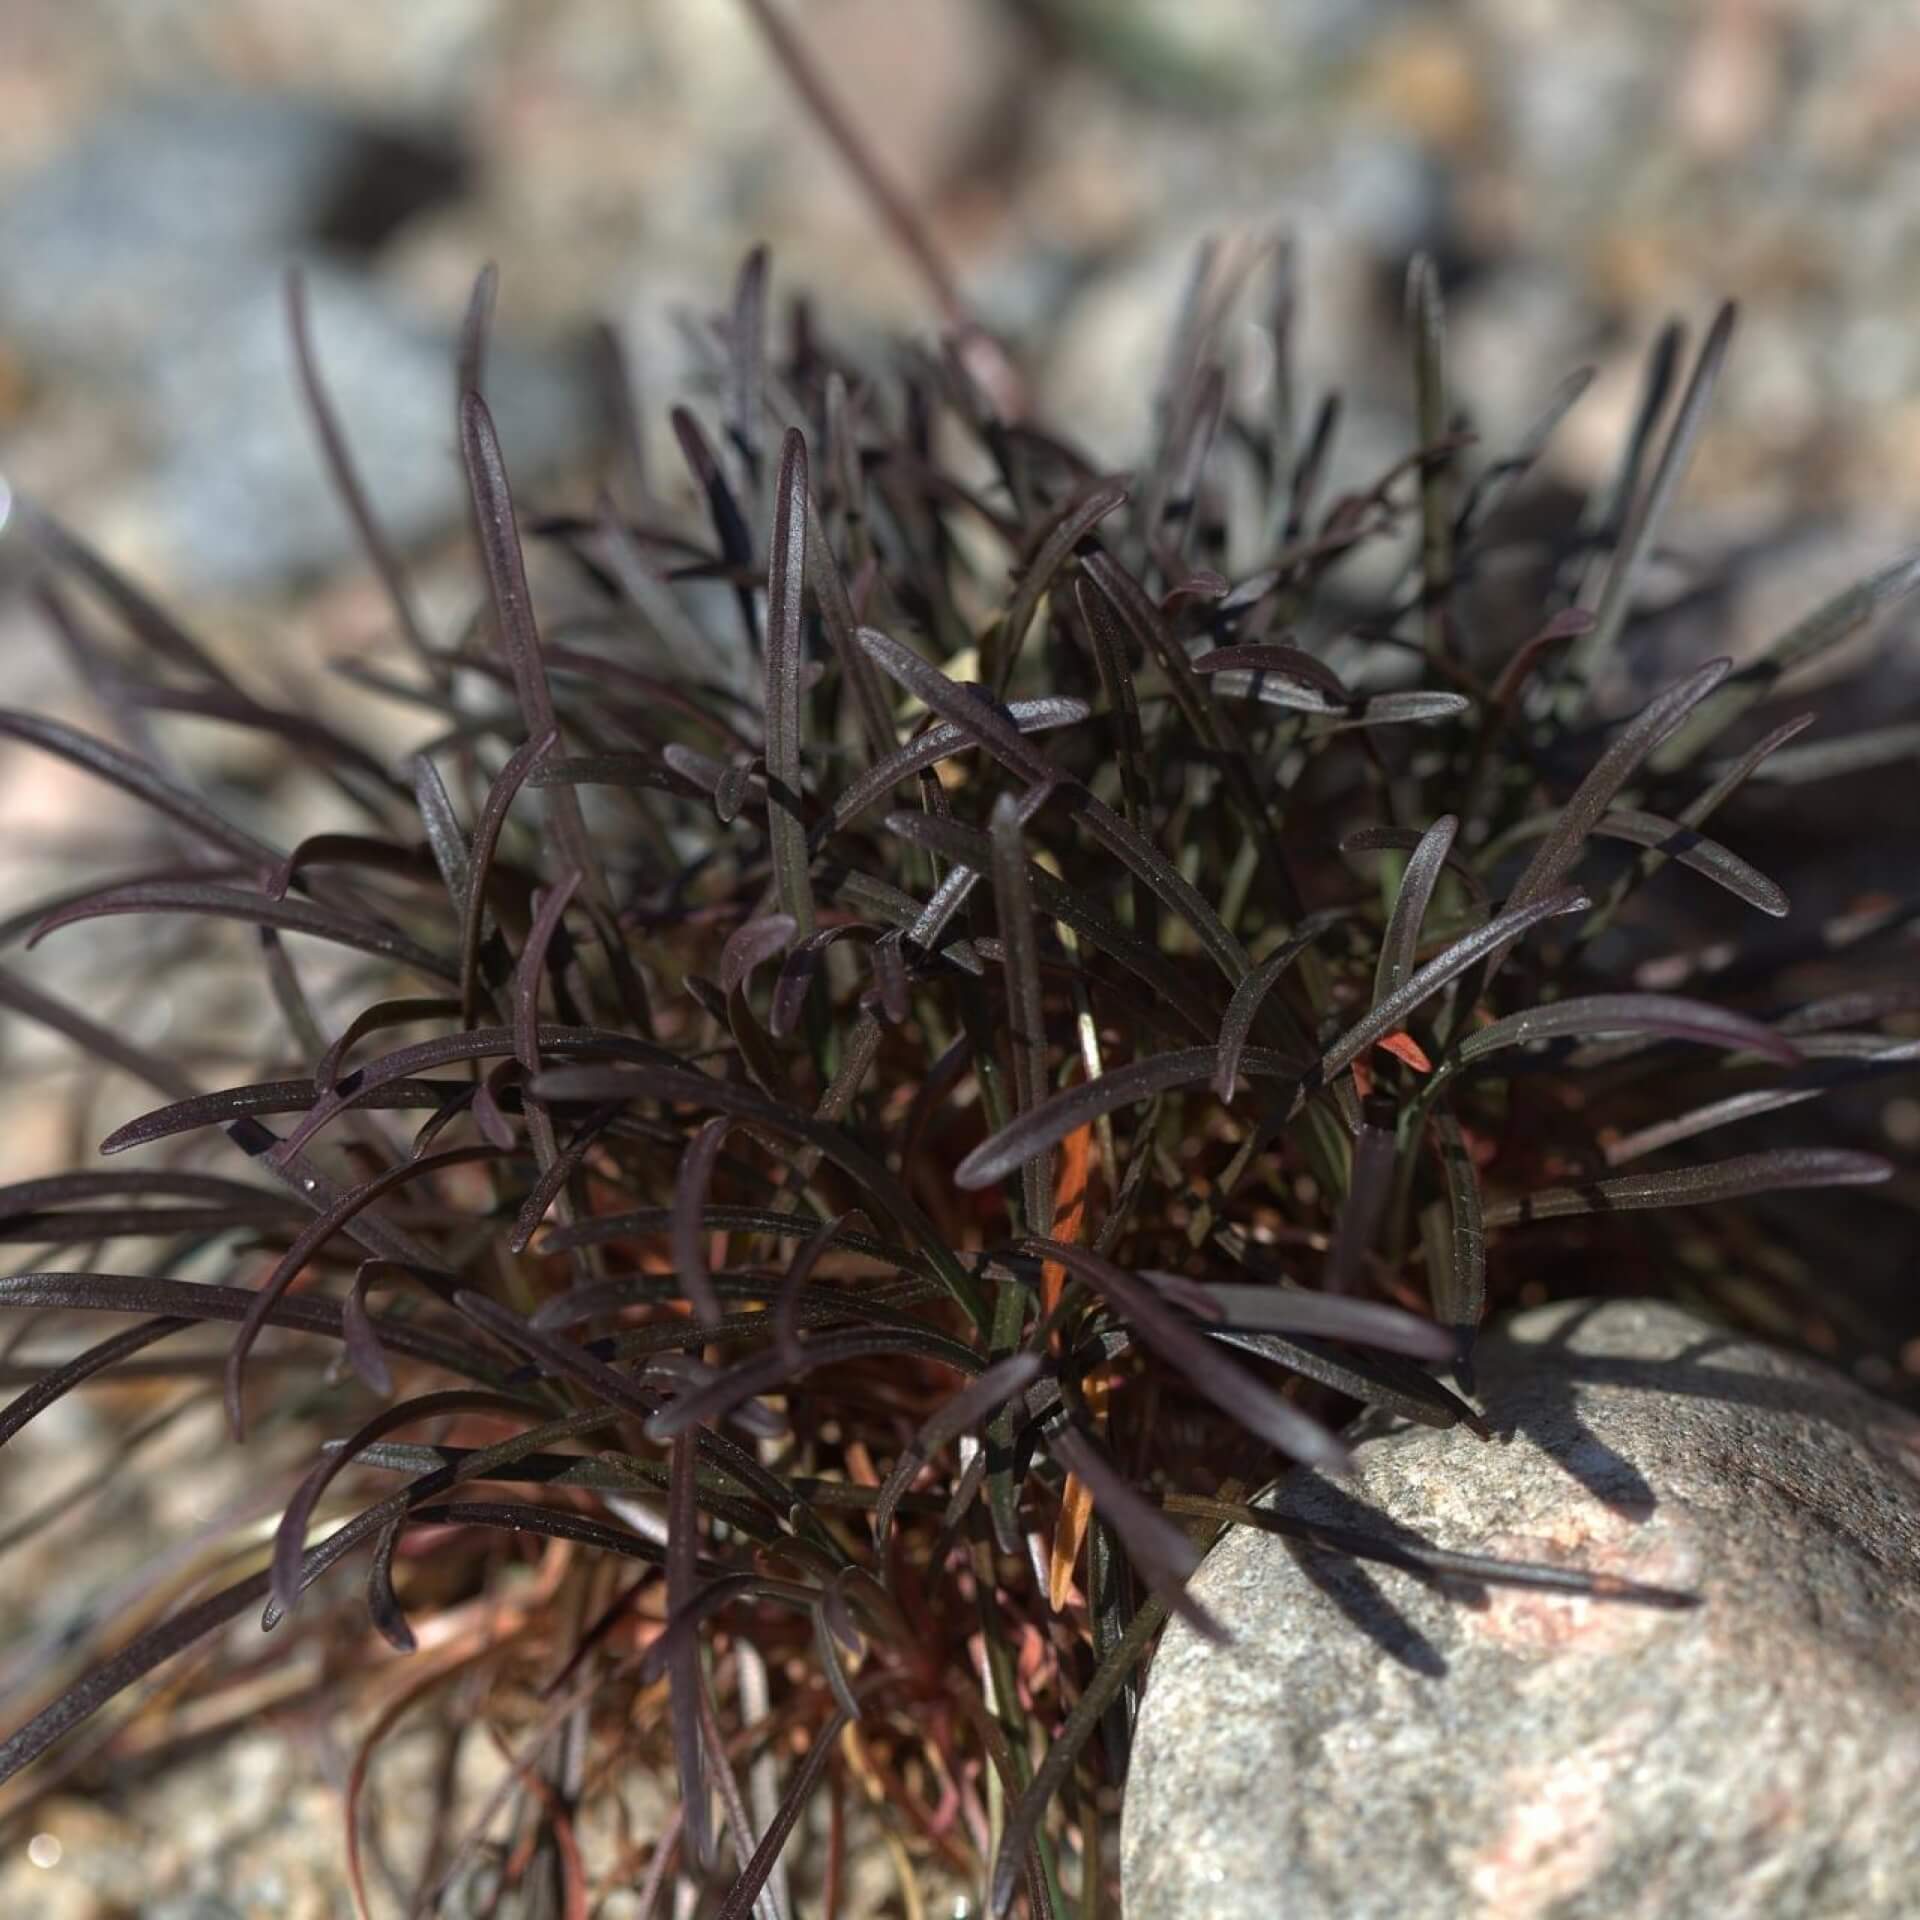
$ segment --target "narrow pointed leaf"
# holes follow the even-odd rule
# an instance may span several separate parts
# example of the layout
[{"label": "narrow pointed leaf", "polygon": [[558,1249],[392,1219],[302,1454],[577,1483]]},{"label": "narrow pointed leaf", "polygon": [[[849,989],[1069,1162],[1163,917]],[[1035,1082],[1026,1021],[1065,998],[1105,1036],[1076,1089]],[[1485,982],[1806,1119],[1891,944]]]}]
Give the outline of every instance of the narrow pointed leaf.
[{"label": "narrow pointed leaf", "polygon": [[1486,1306],[1486,1248],[1483,1209],[1478,1172],[1458,1119],[1443,1104],[1434,1116],[1434,1138],[1446,1184],[1450,1235],[1445,1266],[1431,1273],[1435,1314],[1453,1330],[1461,1383],[1471,1389],[1471,1353]]},{"label": "narrow pointed leaf", "polygon": [[[1562,810],[1559,818],[1507,896],[1509,907],[1525,906],[1557,887],[1574,865],[1592,828],[1633,773],[1727,675],[1731,662],[1723,657],[1709,662],[1654,697],[1618,735],[1589,771]],[[1490,983],[1509,949],[1503,946],[1489,956],[1485,978]]]},{"label": "narrow pointed leaf", "polygon": [[682,1102],[759,1125],[803,1142],[843,1168],[875,1205],[901,1225],[924,1248],[939,1275],[978,1325],[986,1318],[972,1277],[956,1258],[948,1244],[898,1179],[847,1133],[752,1091],[679,1066],[638,1065],[624,1068],[547,1068],[531,1086],[535,1095],[554,1101],[599,1101],[648,1098]]},{"label": "narrow pointed leaf", "polygon": [[459,972],[463,1018],[471,1020],[476,1009],[482,950],[482,928],[488,875],[509,808],[528,776],[556,744],[558,732],[549,730],[515,748],[491,784],[475,827],[473,846],[467,862],[468,880],[463,906]]},{"label": "narrow pointed leaf", "polygon": [[[693,1863],[702,1872],[710,1870],[714,1854],[708,1790],[700,1740],[697,1695],[701,1682],[698,1641],[685,1635],[668,1664],[669,1706],[680,1801]],[[698,1577],[698,1515],[695,1497],[695,1436],[687,1431],[675,1441],[671,1454],[667,1532],[667,1602],[670,1616],[682,1612],[694,1598]]]},{"label": "narrow pointed leaf", "polygon": [[[256,1083],[183,1098],[138,1116],[107,1135],[97,1150],[105,1156],[207,1126],[228,1127],[254,1119],[289,1113],[307,1113],[334,1088],[311,1080],[299,1079]],[[359,1093],[355,1104],[384,1109],[443,1108],[465,1090],[450,1083],[399,1077]],[[267,1135],[261,1149],[274,1144]]]},{"label": "narrow pointed leaf", "polygon": [[[898,785],[923,770],[972,747],[974,740],[969,732],[949,722],[939,722],[870,767],[836,796],[827,815],[812,830],[815,843],[849,824],[869,808],[887,798]],[[1023,733],[1039,732],[1075,724],[1089,717],[1086,702],[1063,696],[1013,702],[1006,710]]]},{"label": "narrow pointed leaf", "polygon": [[1231,671],[1246,671],[1254,675],[1276,674],[1324,697],[1313,710],[1347,707],[1354,697],[1339,675],[1317,657],[1292,646],[1272,644],[1235,644],[1217,648],[1193,659],[1194,673],[1205,675]]},{"label": "narrow pointed leaf", "polygon": [[[1207,1085],[1216,1078],[1221,1048],[1202,1046],[1160,1054],[1106,1071],[1093,1081],[1075,1084],[1054,1094],[1033,1111],[1017,1117],[964,1157],[953,1172],[955,1185],[974,1191],[994,1184],[1036,1153],[1059,1143],[1075,1130],[1119,1109],[1170,1091]],[[1271,1078],[1292,1079],[1299,1075],[1301,1065],[1267,1049],[1247,1047],[1241,1052],[1239,1071]]]},{"label": "narrow pointed leaf", "polygon": [[1422,523],[1422,595],[1428,656],[1436,659],[1446,657],[1445,611],[1452,584],[1452,520],[1449,458],[1433,452],[1448,432],[1448,403],[1445,364],[1446,325],[1438,269],[1430,254],[1417,254],[1409,267],[1406,294],[1407,324],[1412,339],[1416,423],[1423,454],[1420,464]]},{"label": "narrow pointed leaf", "polygon": [[[1046,1097],[1047,1077],[1044,1003],[1033,924],[1033,904],[1021,831],[1019,804],[1011,794],[1001,793],[994,806],[990,828],[994,883],[1004,954],[1017,1113],[1031,1112]],[[1024,1220],[1030,1232],[1045,1234],[1051,1230],[1053,1182],[1051,1150],[1042,1150],[1022,1165]]]},{"label": "narrow pointed leaf", "polygon": [[897,641],[873,628],[861,629],[862,644],[886,672],[938,714],[974,734],[993,755],[1033,785],[1055,782],[1075,818],[1189,924],[1222,969],[1236,983],[1246,970],[1245,950],[1208,904],[1163,855],[1082,786],[1061,778],[1059,770],[1026,743],[1016,727],[983,695],[968,692]]},{"label": "narrow pointed leaf", "polygon": [[1876,1155],[1840,1149],[1782,1148],[1671,1171],[1617,1176],[1578,1186],[1549,1187],[1486,1209],[1489,1227],[1588,1213],[1693,1206],[1792,1189],[1878,1184],[1894,1176],[1892,1164]]},{"label": "narrow pointed leaf", "polygon": [[1412,1313],[1387,1304],[1301,1288],[1209,1282],[1203,1288],[1206,1299],[1217,1309],[1222,1326],[1292,1333],[1353,1343],[1426,1360],[1442,1360],[1452,1348],[1444,1330]]},{"label": "narrow pointed leaf", "polygon": [[148,882],[110,888],[48,914],[28,941],[29,947],[63,927],[95,918],[150,913],[180,913],[241,921],[302,934],[375,955],[432,977],[452,981],[459,977],[453,958],[437,954],[387,925],[305,901],[284,899],[210,883],[182,882]]},{"label": "narrow pointed leaf", "polygon": [[1595,626],[1576,641],[1568,663],[1568,691],[1562,710],[1569,719],[1577,715],[1618,642],[1630,612],[1632,595],[1666,510],[1685,473],[1705,420],[1732,338],[1737,309],[1731,302],[1721,305],[1701,347],[1658,464],[1645,492],[1624,527],[1596,609]]},{"label": "narrow pointed leaf", "polygon": [[1306,953],[1327,924],[1323,920],[1286,941],[1247,975],[1236,988],[1221,1025],[1214,1090],[1221,1102],[1230,1102],[1248,1041],[1263,1001],[1285,972]]},{"label": "narrow pointed leaf", "polygon": [[1070,498],[1037,533],[1037,542],[1009,602],[998,640],[998,664],[995,676],[996,691],[1004,696],[1033,615],[1074,551],[1098,524],[1128,500],[1126,488],[1112,483],[1098,483],[1077,498]]},{"label": "narrow pointed leaf", "polygon": [[1570,892],[1556,893],[1524,904],[1512,903],[1486,923],[1446,948],[1356,1022],[1321,1058],[1313,1080],[1322,1085],[1346,1069],[1365,1050],[1399,1029],[1420,1005],[1488,955],[1514,943],[1532,927],[1550,918],[1585,910],[1591,903],[1583,896]]},{"label": "narrow pointed leaf", "polygon": [[[0,1278],[0,1308],[123,1313],[178,1318],[183,1325],[204,1321],[243,1321],[258,1297],[251,1289],[137,1276],[92,1273],[34,1272]],[[498,1384],[505,1370],[477,1347],[403,1319],[374,1319],[384,1346],[468,1378]],[[341,1338],[341,1312],[337,1303],[308,1293],[279,1299],[267,1316],[270,1324],[335,1339]]]},{"label": "narrow pointed leaf", "polygon": [[814,929],[814,901],[808,873],[807,833],[800,815],[802,715],[801,704],[803,591],[805,586],[807,450],[799,430],[789,429],[783,441],[768,569],[768,603],[765,668],[766,760],[768,779],[768,832],[776,891],[784,911],[791,916],[803,937]]},{"label": "narrow pointed leaf", "polygon": [[1651,763],[1658,773],[1671,773],[1688,764],[1741,714],[1769,694],[1784,675],[1812,663],[1868,629],[1884,613],[1906,601],[1920,588],[1920,552],[1911,552],[1821,604],[1730,676],[1728,683],[1701,706],[1683,727],[1656,752]]},{"label": "narrow pointed leaf", "polygon": [[415,609],[405,573],[366,492],[324,382],[311,344],[304,274],[296,267],[289,271],[286,283],[286,301],[296,369],[322,455],[336,493],[387,595],[403,638],[417,655],[425,659],[431,651]]},{"label": "narrow pointed leaf", "polygon": [[[490,411],[476,386],[462,393],[458,409],[462,456],[499,639],[509,665],[529,741],[545,739],[557,730],[507,474]],[[564,860],[583,873],[590,898],[604,899],[606,888],[598,857],[587,831],[575,791],[565,786],[549,790],[546,810]],[[485,868],[475,860],[475,889],[480,886]]]},{"label": "narrow pointed leaf", "polygon": [[1199,1329],[1164,1302],[1149,1284],[1090,1250],[1036,1237],[1025,1242],[1028,1251],[1060,1265],[1107,1300],[1143,1341],[1185,1376],[1193,1388],[1285,1456],[1336,1474],[1347,1470],[1350,1458],[1346,1448],[1330,1431],[1220,1353]]},{"label": "narrow pointed leaf", "polygon": [[1602,814],[1594,824],[1594,834],[1651,849],[1709,877],[1742,900],[1775,918],[1787,915],[1790,903],[1782,888],[1729,850],[1688,825],[1637,809],[1615,807]]},{"label": "narrow pointed leaf", "polygon": [[1008,1815],[993,1866],[987,1910],[991,1920],[1002,1920],[1012,1903],[1027,1854],[1051,1804],[1071,1776],[1082,1750],[1108,1709],[1127,1687],[1135,1668],[1145,1656],[1167,1614],[1166,1602],[1157,1598],[1141,1608],[1103,1660],[1057,1733],[1051,1738],[1044,1757]]},{"label": "narrow pointed leaf", "polygon": [[116,747],[58,721],[31,714],[0,710],[0,737],[13,737],[50,753],[115,786],[206,841],[267,874],[278,868],[283,858],[279,850],[229,822],[190,791],[155,768]]},{"label": "narrow pointed leaf", "polygon": [[1790,1066],[1802,1057],[1792,1042],[1773,1028],[1721,1006],[1681,996],[1631,993],[1581,996],[1537,1006],[1506,1017],[1468,1035],[1455,1051],[1461,1066],[1506,1047],[1572,1036],[1587,1038],[1603,1035],[1652,1035],[1732,1050],[1746,1049]]},{"label": "narrow pointed leaf", "polygon": [[703,1220],[713,1169],[734,1122],[724,1114],[707,1122],[695,1135],[683,1155],[676,1178],[672,1211],[671,1240],[675,1271],[699,1319],[710,1326],[721,1318],[721,1306],[709,1279],[703,1239]]},{"label": "narrow pointed leaf", "polygon": [[1410,977],[1421,930],[1434,889],[1459,827],[1457,816],[1444,814],[1422,835],[1405,868],[1383,938],[1375,975],[1374,1000],[1384,1000]]}]

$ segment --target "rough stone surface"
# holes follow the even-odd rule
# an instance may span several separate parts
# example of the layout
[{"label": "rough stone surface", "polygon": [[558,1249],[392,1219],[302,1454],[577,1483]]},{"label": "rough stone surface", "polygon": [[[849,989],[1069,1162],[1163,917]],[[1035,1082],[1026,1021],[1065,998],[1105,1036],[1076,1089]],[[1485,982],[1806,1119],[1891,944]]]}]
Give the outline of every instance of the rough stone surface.
[{"label": "rough stone surface", "polygon": [[1820,1366],[1729,1334],[1665,1303],[1561,1303],[1522,1314],[1486,1346],[1481,1377],[1495,1442],[1456,1430],[1373,1428],[1349,1488],[1297,1472],[1271,1496],[1277,1510],[1503,1557],[1583,1566],[1701,1594],[1705,1605],[1678,1613],[1499,1586],[1443,1593],[1402,1572],[1346,1561],[1241,1528],[1209,1556],[1194,1590],[1236,1636],[1219,1650],[1177,1625],[1161,1644],[1147,1686],[1124,1817],[1124,1871],[1128,1920],[1311,1920],[1671,1916],[1887,1916],[1912,1913],[1920,1850],[1920,1425]]}]

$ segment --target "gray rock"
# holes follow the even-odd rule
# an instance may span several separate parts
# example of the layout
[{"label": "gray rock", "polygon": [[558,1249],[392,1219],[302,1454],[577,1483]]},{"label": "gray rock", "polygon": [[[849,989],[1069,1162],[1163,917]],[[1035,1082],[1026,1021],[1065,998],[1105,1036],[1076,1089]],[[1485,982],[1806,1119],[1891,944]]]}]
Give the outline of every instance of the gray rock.
[{"label": "gray rock", "polygon": [[[197,99],[140,101],[109,115],[0,199],[0,331],[49,390],[85,391],[120,419],[138,455],[90,504],[86,525],[110,516],[171,593],[271,592],[360,558],[347,518],[325,478],[297,384],[285,312],[286,268],[306,262],[315,350],[359,467],[390,534],[404,549],[460,523],[467,497],[454,446],[454,316],[419,313],[372,270],[368,260],[392,228],[458,189],[459,152],[428,128],[388,128],[315,102],[218,93]],[[584,353],[524,349],[503,336],[488,351],[488,390],[511,471],[520,486],[576,461],[592,442],[594,398]],[[501,331],[510,336],[514,295],[508,288]],[[10,477],[37,492],[31,468]]]},{"label": "gray rock", "polygon": [[56,361],[143,360],[197,330],[203,313],[221,304],[225,278],[237,263],[283,258],[292,250],[323,246],[358,253],[412,211],[454,192],[459,172],[458,151],[431,132],[388,130],[317,100],[229,93],[135,101],[103,116],[0,200],[0,321],[17,342]]},{"label": "gray rock", "polygon": [[[144,397],[156,457],[151,475],[130,489],[140,521],[170,558],[169,576],[196,590],[258,589],[323,572],[359,554],[343,510],[327,479],[296,381],[285,316],[283,264],[237,271],[197,340],[162,362]],[[454,338],[423,322],[362,273],[324,268],[308,271],[314,349],[361,474],[392,537],[405,548],[459,522],[466,509],[465,483],[454,446]],[[488,351],[487,389],[510,470],[523,498],[528,482],[578,456],[591,441],[593,396],[585,356],[535,355],[501,341]]]},{"label": "gray rock", "polygon": [[1176,1624],[1161,1643],[1147,1685],[1123,1819],[1128,1920],[1312,1920],[1718,1916],[1870,1917],[1912,1913],[1920,1865],[1920,1424],[1818,1365],[1724,1332],[1669,1304],[1559,1303],[1522,1314],[1485,1345],[1481,1371],[1495,1442],[1455,1429],[1368,1427],[1350,1486],[1296,1472],[1271,1497],[1276,1510],[1455,1549],[1588,1568],[1702,1595],[1704,1606],[1678,1612],[1506,1586],[1443,1592],[1415,1578],[1238,1529],[1207,1559],[1194,1591],[1236,1637],[1217,1650]]}]

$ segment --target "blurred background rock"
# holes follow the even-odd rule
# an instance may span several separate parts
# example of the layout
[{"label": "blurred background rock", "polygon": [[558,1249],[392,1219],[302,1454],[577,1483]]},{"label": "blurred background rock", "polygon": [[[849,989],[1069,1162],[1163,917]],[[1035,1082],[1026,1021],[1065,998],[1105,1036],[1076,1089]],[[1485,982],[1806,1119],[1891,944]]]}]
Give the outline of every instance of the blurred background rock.
[{"label": "blurred background rock", "polygon": [[[1700,327],[1723,295],[1743,302],[1740,337],[1673,527],[1696,574],[1723,573],[1713,650],[1739,650],[1915,542],[1920,476],[1920,13],[1892,0],[782,0],[844,106],[922,212],[986,322],[1015,345],[1051,420],[1118,465],[1138,446],[1167,330],[1202,237],[1291,230],[1302,266],[1301,367],[1308,390],[1347,388],[1346,468],[1370,476],[1412,438],[1401,310],[1406,261],[1425,248],[1444,269],[1456,394],[1489,444],[1510,443],[1574,365],[1599,375],[1550,448],[1545,482],[1583,490],[1610,472],[1649,342],[1671,314]],[[820,323],[848,345],[932,331],[935,309],[733,0],[10,0],[0,7],[0,469],[186,613],[255,685],[287,696],[381,633],[387,616],[322,478],[294,382],[281,302],[287,265],[308,266],[317,350],[374,496],[449,620],[465,605],[464,496],[452,445],[450,346],[477,265],[498,262],[502,293],[489,383],[523,500],[589,499],[596,421],[586,348],[592,322],[611,321],[634,351],[655,431],[688,360],[675,312],[719,305],[746,246],[772,244],[777,295],[813,289]],[[0,910],[50,889],[69,850],[131,832],[103,789],[40,755],[0,749]],[[225,1842],[183,1849],[164,1891],[183,1914],[334,1912],[333,1826],[316,1817],[310,1848],[270,1846],[271,1869],[314,1893],[246,1892]],[[109,1848],[119,1881],[0,1860],[6,1910],[89,1917],[161,1899],[150,1843],[170,1819],[152,1808]],[[11,1027],[0,1056],[9,1083],[0,1176],[50,1170],[106,1129],[20,1090],[32,1070],[70,1074],[67,1044]],[[155,1045],[206,1026],[206,1009],[110,992],[127,952],[108,930],[18,963],[88,1005]],[[0,538],[0,652],[6,701],[100,722],[9,577]],[[192,752],[265,792],[280,773],[258,741],[191,722]],[[260,1797],[202,1781],[207,1819]],[[222,976],[206,990],[265,998]]]},{"label": "blurred background rock", "polygon": [[[1595,362],[1601,380],[1558,436],[1554,465],[1582,485],[1611,457],[1647,339],[1671,312],[1701,319],[1722,294],[1746,304],[1741,338],[1693,496],[1746,517],[1906,515],[1920,496],[1920,91],[1920,19],[1903,0],[1418,0],[784,0],[854,117],[924,213],[988,321],[1021,345],[1054,413],[1116,462],[1136,443],[1163,330],[1202,235],[1287,225],[1299,236],[1308,289],[1302,348],[1310,380],[1344,379],[1405,428],[1397,317],[1406,258],[1425,247],[1446,269],[1457,384],[1492,441],[1514,434],[1570,365]],[[322,491],[289,376],[278,288],[290,259],[312,262],[321,353],[390,518],[416,541],[457,520],[460,500],[446,443],[444,349],[478,261],[502,267],[500,399],[510,451],[533,470],[561,466],[589,429],[578,347],[591,319],[611,319],[634,344],[656,397],[676,382],[675,305],[715,303],[747,243],[772,242],[780,286],[818,289],[825,323],[844,336],[928,329],[929,303],[732,0],[413,0],[405,7],[256,0],[11,0],[0,20],[0,414],[10,471],[169,591],[251,599],[350,562],[340,515]]]}]

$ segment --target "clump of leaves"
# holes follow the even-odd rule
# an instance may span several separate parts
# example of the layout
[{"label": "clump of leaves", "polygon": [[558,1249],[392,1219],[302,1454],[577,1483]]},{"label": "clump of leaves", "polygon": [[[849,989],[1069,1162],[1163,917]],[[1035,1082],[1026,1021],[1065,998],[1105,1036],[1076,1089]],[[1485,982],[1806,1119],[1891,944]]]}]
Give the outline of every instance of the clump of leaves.
[{"label": "clump of leaves", "polygon": [[[1414,451],[1368,486],[1328,499],[1339,400],[1305,414],[1292,376],[1290,255],[1203,258],[1137,467],[1104,472],[1060,424],[985,391],[966,343],[874,370],[843,358],[804,310],[771,342],[766,255],[748,259],[728,312],[692,330],[712,376],[671,418],[691,486],[652,472],[639,439],[591,512],[519,514],[483,392],[490,277],[472,303],[454,407],[486,592],[453,632],[427,622],[354,469],[292,293],[297,365],[339,494],[392,601],[395,657],[349,670],[437,730],[399,769],[327,718],[275,709],[69,531],[23,504],[44,606],[102,691],[118,742],[17,713],[0,729],[133,794],[170,842],[157,866],[20,912],[7,931],[57,946],[103,915],[190,916],[247,927],[285,1020],[250,1079],[215,1088],[11,973],[0,999],[163,1096],[104,1140],[110,1164],[0,1193],[4,1237],[83,1253],[0,1281],[0,1301],[57,1350],[0,1418],[0,1444],[67,1394],[125,1371],[220,1385],[236,1445],[318,1418],[335,1432],[297,1481],[266,1475],[277,1527],[231,1526],[161,1616],[78,1629],[31,1681],[41,1703],[0,1745],[0,1778],[103,1763],[183,1656],[210,1693],[257,1664],[241,1615],[364,1673],[373,1635],[421,1670],[388,1694],[348,1783],[349,1867],[365,1911],[362,1793],[377,1742],[407,1713],[443,1715],[451,1758],[484,1719],[511,1754],[505,1783],[460,1833],[443,1816],[398,1910],[426,1912],[481,1867],[500,1899],[581,1915],[622,1884],[728,1916],[838,1910],[855,1810],[900,1864],[1040,1916],[1100,1908],[1139,1672],[1169,1610],[1215,1630],[1184,1586],[1210,1539],[1290,1462],[1339,1474],[1355,1407],[1473,1429],[1472,1346],[1491,1303],[1561,1290],[1678,1288],[1791,1333],[1814,1312],[1786,1257],[1756,1264],[1739,1204],[1789,1189],[1883,1182],[1889,1163],[1821,1131],[1809,1102],[1913,1065],[1914,985],[1893,971],[1912,896],[1776,939],[1788,902],[1739,827],[1749,783],[1816,778],[1901,749],[1879,739],[1789,745],[1809,716],[1776,714],[1776,684],[1913,591],[1920,559],[1866,581],[1737,669],[1715,658],[1629,698],[1637,593],[1732,332],[1720,315],[1664,428],[1679,352],[1664,340],[1611,490],[1524,547],[1511,511],[1576,379],[1514,454],[1483,454],[1448,393],[1437,276],[1412,268]],[[163,753],[161,713],[263,731],[332,782],[338,819],[288,849],[213,804]],[[1687,1597],[1404,1541],[1311,1536],[1390,1563],[1677,1605]],[[674,1783],[665,1825],[584,1825],[652,1779]],[[1479,592],[1522,556],[1542,603],[1518,623]],[[1260,285],[1271,375],[1250,399],[1237,356]],[[631,425],[637,403],[613,356],[608,417]],[[99,1249],[129,1239],[152,1254],[117,1272]],[[1717,888],[1741,919],[1695,910]]]}]

